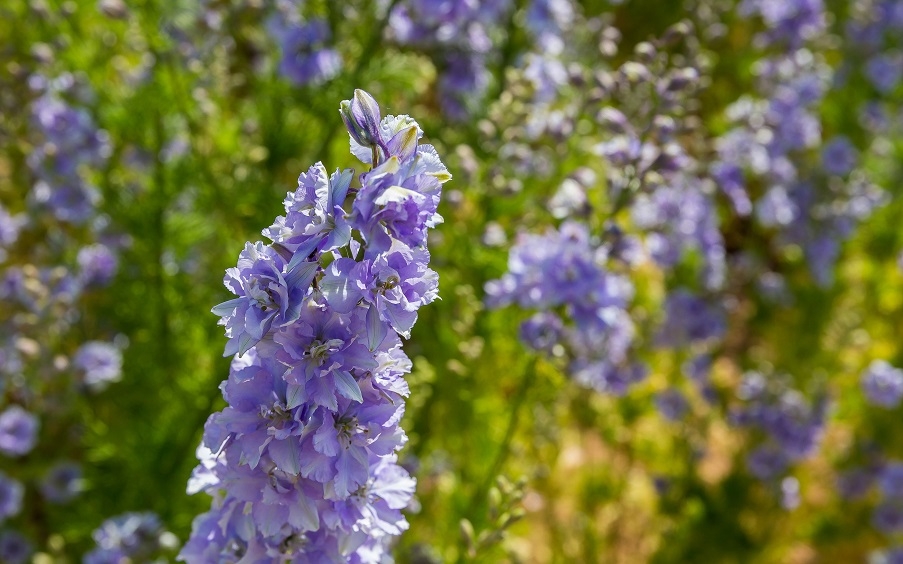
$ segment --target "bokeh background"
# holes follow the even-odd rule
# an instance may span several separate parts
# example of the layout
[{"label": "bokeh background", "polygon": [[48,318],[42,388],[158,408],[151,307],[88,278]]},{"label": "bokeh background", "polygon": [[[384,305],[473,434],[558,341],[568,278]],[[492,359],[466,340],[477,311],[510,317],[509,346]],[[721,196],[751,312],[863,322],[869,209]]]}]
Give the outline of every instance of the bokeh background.
[{"label": "bokeh background", "polygon": [[[223,272],[278,214],[298,174],[320,159],[330,169],[357,166],[337,107],[359,87],[372,93],[386,113],[414,116],[451,171],[440,209],[446,221],[429,236],[433,268],[439,272],[441,300],[424,309],[405,350],[414,362],[400,461],[418,478],[416,501],[394,555],[398,562],[892,562],[903,525],[900,400],[903,395],[903,262],[903,169],[903,2],[896,0],[685,0],[681,1],[469,0],[316,1],[10,0],[0,6],[0,450],[0,561],[74,562],[112,536],[139,546],[127,562],[171,561],[210,498],[185,494],[205,419],[224,405],[218,386],[228,373],[225,338],[209,308],[231,297],[222,285]],[[596,290],[575,264],[589,265],[617,287],[596,335],[531,334],[520,325],[541,309],[577,333],[580,300]],[[130,513],[143,525],[105,520]]]}]

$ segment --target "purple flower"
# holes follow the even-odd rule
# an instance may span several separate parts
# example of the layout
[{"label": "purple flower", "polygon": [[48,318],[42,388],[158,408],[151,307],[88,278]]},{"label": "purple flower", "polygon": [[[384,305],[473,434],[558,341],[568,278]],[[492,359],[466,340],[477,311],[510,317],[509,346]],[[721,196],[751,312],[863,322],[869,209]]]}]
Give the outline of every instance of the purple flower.
[{"label": "purple flower", "polygon": [[335,49],[327,46],[331,36],[327,21],[322,19],[314,19],[300,25],[292,24],[279,32],[282,52],[279,68],[281,74],[297,85],[316,85],[332,79],[340,72],[342,65],[341,57]]},{"label": "purple flower", "polygon": [[426,245],[427,230],[442,222],[442,217],[436,212],[441,192],[441,181],[436,175],[422,172],[419,158],[402,161],[393,156],[371,171],[360,176],[362,185],[353,205],[351,224],[362,233],[369,250],[376,252],[388,251],[392,238],[413,247]]},{"label": "purple flower", "polygon": [[551,354],[558,344],[559,347],[564,335],[564,326],[562,320],[554,314],[549,312],[538,312],[521,324],[520,331],[520,338],[526,345],[534,350]]},{"label": "purple flower", "polygon": [[877,561],[883,564],[903,564],[903,547],[895,547],[884,551],[882,555],[883,559]]},{"label": "purple flower", "polygon": [[903,395],[903,370],[894,367],[882,360],[874,360],[862,374],[861,381],[863,389],[869,402],[887,408],[894,408],[898,406]]},{"label": "purple flower", "polygon": [[318,267],[316,262],[300,261],[288,272],[289,259],[285,258],[273,247],[259,243],[247,243],[239,258],[237,267],[227,269],[224,285],[239,297],[223,303],[213,308],[212,312],[223,317],[219,323],[226,326],[226,335],[230,338],[223,355],[243,354],[262,339],[274,327],[282,327],[295,321],[300,314],[303,300],[307,294]]},{"label": "purple flower", "polygon": [[631,210],[631,215],[636,226],[647,232],[646,245],[652,258],[663,267],[672,268],[678,265],[688,252],[697,252],[705,263],[702,272],[704,285],[710,289],[718,288],[723,282],[725,256],[724,243],[718,226],[713,201],[697,186],[702,180],[682,174],[672,175],[673,179],[667,186],[659,187],[650,194],[638,195]]},{"label": "purple flower", "polygon": [[121,377],[122,371],[122,355],[119,349],[113,344],[99,341],[92,341],[82,345],[78,350],[73,358],[73,365],[82,375],[82,380],[88,388],[97,391],[104,389],[109,383],[118,381]]},{"label": "purple flower", "polygon": [[890,502],[885,502],[881,504],[873,511],[872,522],[875,528],[884,533],[889,535],[901,532],[903,532],[903,507],[899,502],[894,501]]},{"label": "purple flower", "polygon": [[352,175],[351,168],[344,171],[337,170],[330,177],[322,163],[317,163],[298,177],[298,190],[287,195],[284,202],[286,216],[279,216],[271,227],[263,231],[264,235],[284,246],[302,260],[315,251],[326,252],[348,244],[351,233],[342,205],[347,195]]},{"label": "purple flower", "polygon": [[843,136],[839,136],[826,143],[822,150],[822,162],[825,169],[828,173],[838,175],[846,175],[857,165],[857,153],[855,148],[849,140]]},{"label": "purple flower", "polygon": [[26,537],[15,531],[6,530],[0,533],[0,561],[9,564],[24,564],[28,562],[33,552],[33,547]]},{"label": "purple flower", "polygon": [[756,477],[761,480],[770,480],[777,477],[787,469],[789,462],[782,450],[771,445],[766,445],[758,448],[751,452],[747,458],[747,466],[750,472]]},{"label": "purple flower", "polygon": [[407,507],[413,495],[416,482],[404,469],[396,464],[396,455],[388,455],[384,457],[377,457],[370,470],[371,478],[344,501],[335,502],[334,507],[342,527],[351,527],[363,521],[369,527],[386,535],[398,536],[409,527],[400,510]]},{"label": "purple flower", "polygon": [[648,370],[643,364],[616,364],[602,360],[590,360],[579,355],[569,366],[569,370],[573,378],[577,383],[600,393],[616,396],[623,396],[631,386],[641,381],[646,377]]},{"label": "purple flower", "polygon": [[46,94],[36,100],[32,107],[32,120],[36,129],[41,135],[41,141],[28,157],[28,164],[37,179],[30,196],[36,205],[48,208],[60,221],[76,224],[83,224],[94,215],[99,198],[96,188],[86,183],[78,170],[85,165],[96,166],[102,163],[110,153],[108,134],[96,128],[93,121],[86,111],[70,107],[52,94]]},{"label": "purple flower", "polygon": [[479,100],[481,95],[486,89],[489,83],[490,73],[486,66],[485,57],[479,54],[449,52],[445,54],[441,62],[442,70],[438,85],[442,110],[451,120],[462,121],[475,112],[475,102]]},{"label": "purple flower", "polygon": [[64,461],[54,464],[45,474],[40,483],[40,488],[44,497],[52,503],[65,503],[77,497],[83,489],[84,485],[81,467],[76,463]]},{"label": "purple flower", "polygon": [[39,418],[17,405],[12,405],[0,414],[0,451],[9,456],[20,456],[29,453],[36,443],[39,425]]},{"label": "purple flower", "polygon": [[882,469],[878,479],[882,492],[885,498],[894,499],[903,499],[903,463],[894,462],[889,464]]},{"label": "purple flower", "polygon": [[[522,337],[527,344],[547,354],[568,355],[568,370],[578,383],[605,393],[620,395],[646,375],[645,366],[629,363],[628,354],[635,332],[633,323],[626,309],[634,290],[628,278],[607,271],[603,266],[611,250],[591,238],[585,225],[571,220],[563,223],[559,230],[549,229],[542,235],[520,234],[509,255],[508,270],[501,279],[486,284],[487,302],[491,308],[514,303],[526,308],[536,308],[541,311],[522,326]],[[560,317],[547,310],[563,307],[567,317]]]},{"label": "purple flower", "polygon": [[362,312],[358,310],[351,315],[345,315],[311,304],[302,310],[302,315],[293,325],[278,332],[273,338],[281,347],[274,356],[289,369],[283,375],[284,381],[297,388],[297,401],[311,401],[328,407],[333,410],[337,409],[337,394],[356,401],[363,401],[355,373],[360,377],[378,366],[371,349],[362,338],[367,326]]},{"label": "purple flower", "polygon": [[417,318],[417,309],[435,300],[438,295],[438,275],[427,267],[430,253],[424,248],[411,248],[394,239],[389,250],[363,262],[357,263],[349,259],[339,259],[330,265],[321,283],[321,287],[330,306],[340,312],[347,313],[359,303],[363,303],[374,310],[367,316],[375,315],[407,339]]},{"label": "purple flower", "polygon": [[102,244],[95,244],[84,247],[79,250],[77,261],[80,269],[79,276],[80,282],[86,286],[103,286],[109,283],[113,277],[118,267],[118,260],[116,255],[112,252],[110,248]]},{"label": "purple flower", "polygon": [[24,488],[21,483],[0,472],[0,522],[10,517],[16,516],[21,510],[24,493]]},{"label": "purple flower", "polygon": [[374,98],[364,90],[356,89],[352,99],[344,101],[340,104],[340,113],[353,142],[363,147],[370,147],[374,149],[381,149],[387,153],[386,142],[383,137],[380,125],[382,120],[379,107]]},{"label": "purple flower", "polygon": [[809,38],[824,27],[824,6],[822,0],[744,0],[740,8],[741,13],[758,12],[768,28],[777,33],[777,36],[793,42]]},{"label": "purple flower", "polygon": [[659,342],[666,345],[675,347],[696,342],[722,338],[726,331],[726,323],[724,314],[718,304],[692,294],[688,290],[678,289],[668,296],[665,306],[665,321],[659,333]]},{"label": "purple flower", "polygon": [[752,204],[746,189],[746,183],[742,169],[738,165],[718,161],[712,167],[711,174],[721,190],[728,196],[734,209],[738,215],[745,216],[749,215],[752,211]]},{"label": "purple flower", "polygon": [[903,56],[899,53],[885,53],[872,58],[867,62],[865,71],[868,78],[877,90],[883,94],[888,94],[893,91],[903,78]]},{"label": "purple flower", "polygon": [[781,185],[775,185],[770,187],[763,197],[757,202],[756,209],[756,214],[757,218],[761,224],[770,227],[788,226],[793,222],[800,219],[801,211],[793,200],[786,187]]},{"label": "purple flower", "polygon": [[191,563],[300,561],[311,562],[383,562],[389,542],[408,527],[401,511],[411,500],[415,481],[397,464],[395,452],[407,441],[400,424],[408,388],[403,376],[412,369],[398,334],[408,335],[420,308],[438,297],[437,274],[428,268],[425,228],[435,224],[440,184],[450,177],[432,147],[418,145],[420,127],[406,116],[383,118],[371,96],[359,90],[341,109],[355,155],[376,167],[362,178],[362,188],[353,194],[351,221],[346,223],[342,205],[349,191],[352,172],[337,172],[329,179],[320,163],[301,176],[298,190],[286,198],[286,214],[264,233],[275,241],[272,246],[247,244],[237,267],[227,271],[226,284],[239,298],[216,307],[230,339],[226,354],[235,354],[228,379],[221,388],[228,407],[208,418],[198,456],[200,462],[189,482],[189,492],[206,491],[215,499],[209,512],[194,519],[192,535],[178,558]]},{"label": "purple flower", "polygon": [[874,473],[866,469],[856,468],[843,473],[838,477],[837,484],[838,491],[841,497],[846,500],[855,500],[864,497],[875,481]]},{"label": "purple flower", "polygon": [[439,90],[442,109],[451,119],[460,120],[479,107],[477,103],[485,92],[488,82],[485,59],[491,54],[493,43],[490,33],[501,21],[502,16],[511,4],[510,0],[496,0],[479,2],[461,1],[440,1],[406,0],[395,4],[389,16],[388,26],[391,38],[400,44],[422,49],[433,58],[439,75]]},{"label": "purple flower", "polygon": [[763,480],[769,480],[789,467],[791,463],[809,456],[816,448],[824,427],[827,408],[827,401],[824,395],[820,395],[810,402],[799,391],[791,389],[778,378],[768,379],[757,371],[745,374],[737,395],[745,402],[745,406],[733,410],[730,415],[731,424],[755,429],[767,435],[767,441],[750,454],[748,463],[751,473]]},{"label": "purple flower", "polygon": [[18,215],[12,215],[2,206],[0,206],[0,250],[6,249],[12,246],[18,238],[21,228],[25,225],[26,221],[25,217]]},{"label": "purple flower", "polygon": [[565,33],[572,25],[575,17],[573,4],[568,0],[534,0],[530,3],[526,16],[526,22],[529,29],[536,38],[537,45],[542,51],[554,54],[558,54],[564,49]]},{"label": "purple flower", "polygon": [[96,548],[85,554],[82,564],[119,564],[130,561],[129,556],[124,550],[118,548],[108,549]]},{"label": "purple flower", "polygon": [[677,421],[683,418],[689,409],[689,405],[684,395],[679,391],[675,389],[668,389],[656,395],[655,402],[656,407],[663,417],[671,421]]},{"label": "purple flower", "polygon": [[172,535],[164,530],[159,519],[154,513],[148,512],[141,513],[129,512],[106,520],[91,534],[96,543],[96,547],[84,557],[84,564],[117,564],[123,561],[148,561],[162,548],[172,543],[166,538]]},{"label": "purple flower", "polygon": [[782,479],[780,487],[781,491],[781,506],[786,510],[791,510],[797,508],[800,503],[800,485],[798,480],[795,477],[789,476]]},{"label": "purple flower", "polygon": [[543,235],[520,234],[509,255],[508,272],[499,280],[488,283],[486,289],[491,305],[498,306],[514,302],[525,308],[546,308],[568,303],[582,303],[586,297],[605,285],[600,283],[604,275],[597,262],[600,252],[591,245],[588,229],[583,225],[574,221],[565,221],[559,230],[548,229]]}]

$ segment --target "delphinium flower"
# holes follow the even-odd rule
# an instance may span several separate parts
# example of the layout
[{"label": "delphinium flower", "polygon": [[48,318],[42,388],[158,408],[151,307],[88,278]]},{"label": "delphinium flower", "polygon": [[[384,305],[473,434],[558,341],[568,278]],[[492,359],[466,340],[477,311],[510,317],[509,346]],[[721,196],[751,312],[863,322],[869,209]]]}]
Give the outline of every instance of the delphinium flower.
[{"label": "delphinium flower", "polygon": [[789,43],[791,47],[799,47],[806,41],[811,39],[823,32],[826,26],[826,15],[823,0],[744,0],[740,3],[739,10],[742,15],[758,14],[765,23],[766,30],[756,37],[757,41],[764,43],[773,42],[784,42]]},{"label": "delphinium flower", "polygon": [[83,491],[84,483],[82,468],[79,464],[69,461],[61,461],[50,467],[40,481],[39,487],[44,498],[51,503],[58,504],[66,503],[77,497]]},{"label": "delphinium flower", "polygon": [[881,360],[874,360],[863,373],[861,380],[863,390],[870,403],[888,408],[894,408],[898,406],[903,395],[903,370],[894,367],[885,361]]},{"label": "delphinium flower", "polygon": [[520,332],[526,345],[534,350],[557,356],[566,356],[569,361],[569,371],[578,382],[606,393],[623,394],[628,386],[642,378],[644,369],[630,361],[629,354],[635,330],[627,309],[633,294],[633,286],[629,279],[607,268],[608,248],[590,234],[586,225],[573,221],[565,221],[558,230],[550,229],[540,235],[521,233],[510,251],[508,270],[499,280],[489,282],[486,287],[490,307],[498,307],[515,304],[524,309],[540,311],[524,323]]},{"label": "delphinium flower", "polygon": [[875,509],[872,516],[872,522],[875,528],[886,535],[896,535],[903,532],[903,463],[889,461],[882,469],[877,479],[877,483],[882,499]]},{"label": "delphinium flower", "polygon": [[300,2],[287,1],[275,3],[276,9],[268,20],[268,30],[279,45],[281,55],[278,65],[279,74],[296,85],[316,85],[335,77],[342,69],[342,60],[337,50],[331,46],[331,33],[329,22],[322,18],[302,19],[299,12]]},{"label": "delphinium flower", "polygon": [[[888,536],[898,538],[903,531],[903,462],[886,459],[883,453],[872,444],[866,449],[872,456],[868,464],[850,469],[843,473],[838,482],[844,499],[851,501],[862,498],[876,485],[880,495],[878,503],[872,513],[872,524],[875,529]],[[897,408],[903,395],[903,371],[882,360],[873,360],[861,374],[861,386],[869,403],[888,409]],[[900,548],[892,548],[888,554],[901,554]]]},{"label": "delphinium flower", "polygon": [[0,472],[0,521],[16,515],[21,511],[22,503],[24,492],[24,488],[20,482]]},{"label": "delphinium flower", "polygon": [[[246,83],[246,73],[265,75],[274,74],[299,87],[320,85],[336,77],[343,70],[343,59],[336,46],[331,20],[313,12],[309,3],[302,0],[275,0],[264,2],[244,0],[226,2],[203,0],[186,6],[188,12],[165,27],[165,31],[178,46],[179,55],[189,69],[224,66],[232,80],[226,87],[242,90]],[[199,73],[195,78],[201,92],[223,87],[211,73]]]},{"label": "delphinium flower", "polygon": [[149,512],[143,513],[126,513],[106,520],[91,534],[97,546],[83,557],[83,564],[119,564],[123,562],[161,562],[165,560],[154,560],[163,553],[172,549],[177,541],[173,534],[165,530],[157,515]]},{"label": "delphinium flower", "polygon": [[[596,119],[599,141],[592,146],[590,159],[600,158],[605,165],[603,182],[592,169],[575,170],[560,186],[548,206],[555,217],[565,219],[558,230],[548,229],[545,235],[520,234],[510,252],[508,272],[486,286],[489,305],[495,307],[515,303],[523,309],[540,311],[523,324],[520,335],[529,347],[548,356],[565,358],[568,371],[576,380],[603,392],[622,394],[645,375],[645,368],[636,361],[636,331],[630,310],[633,293],[630,271],[651,258],[666,274],[676,270],[691,258],[702,257],[696,291],[679,287],[665,297],[666,312],[659,342],[677,348],[695,345],[697,354],[723,336],[726,325],[717,293],[725,277],[725,251],[713,198],[714,185],[704,178],[705,167],[693,157],[695,95],[704,82],[705,67],[692,39],[692,28],[683,21],[667,33],[678,40],[653,40],[637,45],[631,59],[615,69],[598,68],[591,71],[569,62],[563,82],[579,81],[591,77],[599,86],[588,98],[577,88],[574,94],[553,86],[566,114],[580,111]],[[535,2],[530,11],[533,33],[569,57],[565,30],[577,11],[570,7]],[[686,405],[681,392],[669,389],[660,399],[667,416],[679,419]],[[606,56],[614,55],[619,36],[615,30],[599,25],[600,48]],[[561,13],[551,20],[538,17],[556,6]],[[600,214],[607,219],[599,225],[593,218]],[[527,150],[523,154],[537,162],[538,157]],[[542,178],[542,173],[530,169],[529,175]],[[593,191],[608,189],[601,197]]]},{"label": "delphinium flower", "polygon": [[[0,380],[3,394],[0,411],[0,467],[4,470],[0,506],[11,527],[28,526],[28,520],[44,513],[43,504],[60,504],[74,499],[83,489],[77,441],[80,394],[100,387],[103,381],[118,377],[121,361],[118,350],[112,362],[89,361],[87,351],[102,344],[91,340],[77,353],[79,339],[84,339],[84,328],[72,329],[85,315],[86,297],[110,283],[117,269],[118,240],[108,218],[99,210],[99,191],[92,185],[92,178],[110,155],[108,134],[97,126],[83,102],[91,96],[82,78],[66,73],[52,80],[36,74],[29,77],[27,90],[32,99],[23,113],[29,147],[22,171],[31,182],[25,183],[20,197],[4,201],[0,210],[0,244],[4,260],[0,262],[0,293],[4,306],[0,312]],[[46,538],[26,540],[12,529],[2,532],[0,561],[20,562],[31,556],[32,546],[46,542]],[[66,443],[57,442],[65,429]]]},{"label": "delphinium flower", "polygon": [[227,270],[225,286],[238,297],[215,307],[229,338],[225,355],[234,355],[228,379],[220,387],[229,406],[209,418],[198,454],[200,462],[189,483],[189,492],[207,491],[214,497],[212,510],[195,519],[192,536],[179,555],[186,562],[381,562],[392,539],[408,527],[401,512],[413,496],[414,480],[397,463],[395,454],[407,439],[399,425],[408,389],[403,375],[412,368],[399,336],[408,337],[420,308],[438,297],[437,276],[428,266],[427,229],[442,221],[436,210],[442,183],[451,178],[432,146],[418,143],[423,132],[410,116],[382,116],[372,96],[358,89],[352,99],[342,103],[340,113],[349,131],[352,152],[372,168],[359,176],[360,186],[352,188],[353,170],[337,170],[330,175],[320,162],[299,176],[298,189],[285,197],[285,213],[263,232],[273,243],[247,243],[236,268]]},{"label": "delphinium flower", "polygon": [[50,210],[59,221],[82,224],[95,215],[99,196],[97,189],[78,170],[84,166],[97,166],[105,160],[110,151],[108,136],[106,132],[97,128],[86,110],[69,105],[57,93],[69,86],[70,78],[64,76],[55,80],[33,104],[32,111],[33,128],[42,133],[42,143],[38,144],[28,157],[28,164],[37,180],[30,195],[34,203]]},{"label": "delphinium flower", "polygon": [[695,295],[684,289],[676,289],[669,294],[664,305],[665,313],[665,321],[659,329],[658,341],[662,344],[677,348],[699,342],[721,339],[726,331],[726,320],[720,304],[711,302]]},{"label": "delphinium flower", "polygon": [[689,409],[688,402],[685,395],[681,391],[672,388],[663,391],[656,395],[654,404],[663,417],[671,421],[676,421],[682,419]]},{"label": "delphinium flower", "polygon": [[114,344],[98,341],[90,341],[82,345],[76,352],[72,360],[73,366],[81,376],[81,381],[89,388],[96,391],[102,390],[110,383],[120,379],[122,367],[122,356],[120,350]]},{"label": "delphinium flower", "polygon": [[31,451],[36,443],[39,424],[38,418],[19,406],[15,405],[9,407],[0,414],[0,451],[9,456],[21,456]]},{"label": "delphinium flower", "polygon": [[510,2],[506,0],[495,0],[480,2],[469,0],[403,0],[394,4],[388,20],[388,32],[391,40],[402,46],[424,52],[431,57],[439,73],[437,89],[443,109],[447,116],[456,120],[464,120],[476,110],[489,85],[490,73],[487,66],[499,50],[494,48],[503,20],[510,10]]},{"label": "delphinium flower", "polygon": [[527,5],[525,17],[526,30],[531,40],[531,50],[523,56],[522,69],[523,77],[533,90],[524,126],[527,139],[537,139],[542,133],[565,134],[578,111],[576,103],[568,103],[568,97],[562,95],[573,78],[584,76],[587,72],[580,63],[578,55],[574,50],[573,34],[584,26],[588,27],[571,0],[533,0]]},{"label": "delphinium flower", "polygon": [[9,564],[24,564],[28,562],[33,552],[33,547],[26,537],[17,532],[8,530],[0,532],[0,561]]},{"label": "delphinium flower", "polygon": [[817,447],[823,431],[828,403],[824,396],[820,395],[813,401],[808,400],[801,392],[790,387],[781,378],[767,377],[759,372],[748,372],[743,377],[738,394],[743,403],[731,412],[732,424],[761,433],[764,439],[747,457],[747,467],[754,476],[765,481],[771,481],[784,475],[793,463],[811,455]]},{"label": "delphinium flower", "polygon": [[903,547],[897,546],[886,549],[870,552],[868,563],[872,564],[903,564]]},{"label": "delphinium flower", "polygon": [[889,101],[903,79],[903,52],[901,52],[900,32],[903,28],[903,13],[897,0],[863,0],[851,4],[850,17],[846,24],[844,45],[845,55],[843,71],[845,75],[852,72],[860,72],[879,96],[871,97],[873,102]]},{"label": "delphinium flower", "polygon": [[[614,222],[622,210],[629,211],[630,223],[619,227],[636,238],[643,250],[665,273],[671,273],[694,258],[697,279],[693,281],[694,292],[701,299],[717,302],[726,277],[726,253],[715,203],[715,186],[707,176],[706,164],[695,148],[709,143],[698,126],[699,94],[708,84],[710,63],[700,48],[695,29],[689,22],[681,21],[670,27],[661,37],[637,44],[631,57],[616,69],[596,71],[595,80],[601,87],[600,98],[591,106],[603,140],[592,151],[606,162],[605,179]],[[611,52],[617,48],[615,36],[608,40]]]},{"label": "delphinium flower", "polygon": [[118,259],[116,253],[108,246],[101,243],[96,243],[84,247],[78,251],[77,259],[79,270],[78,276],[80,284],[86,287],[102,287],[108,285],[118,269]]},{"label": "delphinium flower", "polygon": [[20,230],[27,220],[23,216],[11,214],[0,204],[0,263],[5,262],[7,255],[7,249],[13,245],[18,238]]},{"label": "delphinium flower", "polygon": [[[882,192],[870,183],[857,168],[859,152],[847,137],[839,136],[827,138],[818,109],[836,75],[817,48],[827,34],[826,18],[821,0],[795,0],[791,2],[773,2],[769,0],[747,0],[742,5],[742,14],[760,16],[765,28],[760,47],[771,46],[753,68],[757,78],[755,95],[742,97],[727,109],[727,117],[736,125],[717,141],[718,158],[712,163],[711,172],[739,216],[751,215],[768,231],[775,234],[774,241],[780,248],[801,247],[812,275],[822,285],[830,284],[841,243],[856,223],[869,216],[884,200]],[[819,166],[811,166],[813,154],[821,157]],[[754,202],[750,194],[762,193]]]}]

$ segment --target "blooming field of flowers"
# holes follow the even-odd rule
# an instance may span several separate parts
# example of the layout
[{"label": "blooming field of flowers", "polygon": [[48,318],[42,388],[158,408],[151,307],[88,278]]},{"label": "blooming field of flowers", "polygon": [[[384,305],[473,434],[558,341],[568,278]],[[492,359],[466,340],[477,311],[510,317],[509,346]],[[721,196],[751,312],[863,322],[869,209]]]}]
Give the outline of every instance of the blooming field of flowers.
[{"label": "blooming field of flowers", "polygon": [[903,563],[903,6],[900,0],[12,0],[0,3],[0,563],[18,564],[506,562]]}]

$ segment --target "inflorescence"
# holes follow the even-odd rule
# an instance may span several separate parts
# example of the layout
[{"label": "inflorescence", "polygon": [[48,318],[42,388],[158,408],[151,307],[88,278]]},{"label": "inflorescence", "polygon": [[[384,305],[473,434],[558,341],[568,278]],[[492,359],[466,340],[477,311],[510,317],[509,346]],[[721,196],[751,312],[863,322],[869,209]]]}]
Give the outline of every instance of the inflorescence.
[{"label": "inflorescence", "polygon": [[214,498],[212,510],[195,519],[192,536],[179,557],[186,562],[222,562],[325,561],[382,562],[387,545],[408,526],[401,512],[413,495],[415,481],[397,462],[396,453],[407,439],[399,424],[409,390],[403,376],[412,368],[399,336],[408,337],[420,307],[438,298],[438,275],[428,267],[427,230],[443,220],[436,212],[443,183],[451,178],[432,145],[418,144],[423,134],[417,123],[406,115],[382,117],[375,99],[358,89],[353,99],[342,103],[340,113],[350,134],[352,153],[372,168],[359,176],[360,187],[352,187],[353,170],[337,170],[330,175],[320,162],[299,176],[298,189],[285,197],[285,213],[262,233],[273,242],[247,243],[235,268],[227,269],[225,286],[238,297],[214,307],[229,338],[225,355],[234,355],[228,379],[220,387],[229,406],[209,418],[198,454],[201,462],[189,482],[189,492],[206,491]]}]

